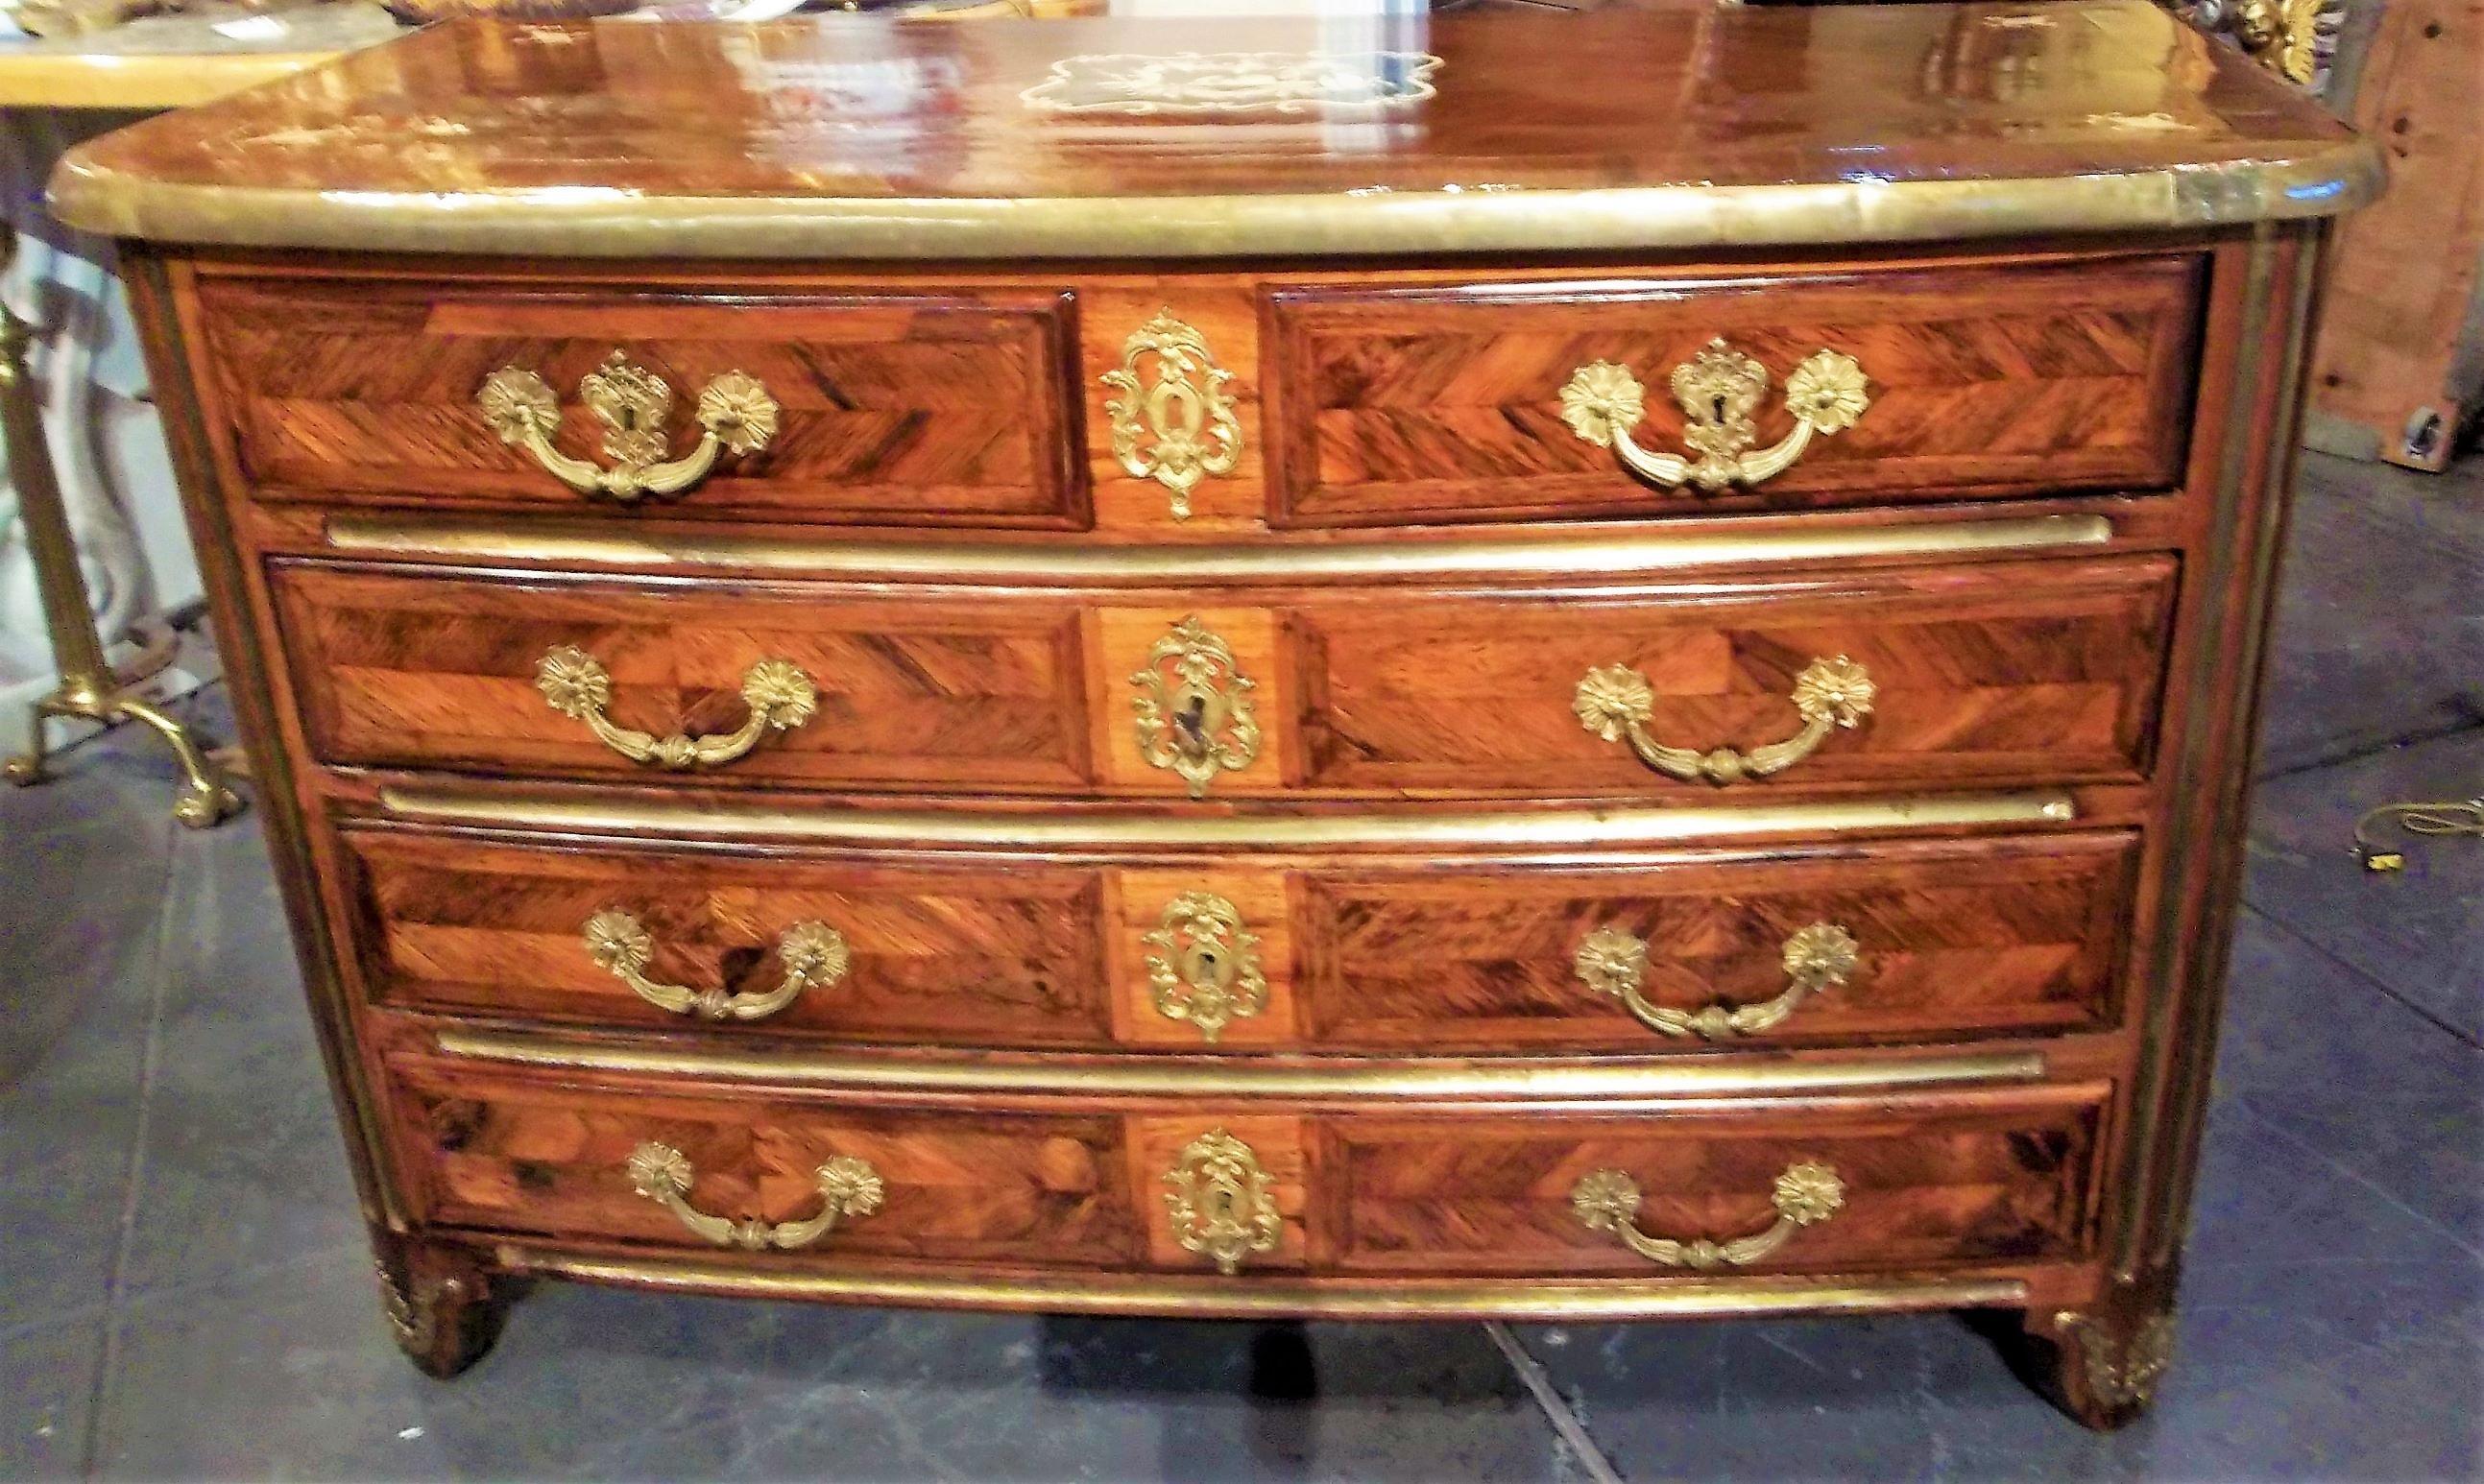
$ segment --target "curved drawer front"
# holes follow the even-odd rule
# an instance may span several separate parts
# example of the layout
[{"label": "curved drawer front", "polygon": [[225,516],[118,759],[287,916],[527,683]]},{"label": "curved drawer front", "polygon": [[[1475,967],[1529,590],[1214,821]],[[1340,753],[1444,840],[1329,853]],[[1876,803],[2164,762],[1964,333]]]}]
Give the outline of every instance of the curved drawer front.
[{"label": "curved drawer front", "polygon": [[[1271,427],[1270,521],[1277,526],[1347,526],[1655,515],[2014,496],[2081,489],[2165,490],[2181,480],[2201,280],[2196,258],[2171,256],[2070,263],[1764,276],[1284,286],[1269,292],[1263,366]],[[1666,478],[1633,474],[1604,430],[1614,421],[1652,456],[1701,466]],[[1787,447],[1806,409],[1816,417],[1781,469],[1766,472],[1753,459]]]},{"label": "curved drawer front", "polygon": [[[1138,1206],[1123,1155],[1121,1120],[1066,1109],[1048,1115],[959,1114],[841,1106],[694,1085],[543,1086],[445,1075],[437,1066],[399,1069],[400,1136],[426,1191],[428,1220],[501,1230],[603,1236],[656,1244],[989,1262],[1028,1261],[1073,1267],[1130,1262],[1141,1249]],[[685,1218],[685,1213],[776,1229],[720,1240]],[[677,1171],[677,1205],[662,1201],[660,1180]],[[834,1209],[833,1226],[813,1234],[799,1229]]]},{"label": "curved drawer front", "polygon": [[744,853],[518,845],[399,831],[348,830],[338,839],[354,904],[355,964],[374,1001],[405,1008],[600,1025],[960,1045],[1104,1046],[1113,1040],[1103,873],[1000,861],[947,867],[780,852],[759,859]]},{"label": "curved drawer front", "polygon": [[2120,949],[2138,857],[2137,837],[2116,832],[2042,839],[1789,850],[1759,858],[1688,857],[1661,866],[1554,864],[1462,876],[1441,871],[1312,870],[1297,878],[1298,1035],[1307,1045],[1363,1051],[1661,1050],[2070,1032],[2111,1025],[2120,1005]]},{"label": "curved drawer front", "polygon": [[[1077,358],[1069,295],[1041,289],[716,296],[618,285],[583,292],[324,279],[206,280],[199,300],[209,418],[236,474],[262,499],[389,500],[468,509],[672,512],[701,519],[1083,528],[1091,518],[1078,432]],[[608,471],[662,464],[695,453],[714,387],[737,418],[711,471],[671,493],[574,489],[507,431],[512,389],[537,408],[550,454]]]},{"label": "curved drawer front", "polygon": [[1597,591],[1429,603],[1418,620],[1384,607],[1337,605],[1288,614],[1303,723],[1301,774],[1307,788],[1560,794],[1707,791],[1715,784],[1960,785],[2138,777],[2146,769],[2174,580],[2171,560],[2140,559],[2011,564],[1702,587],[1649,595]]},{"label": "curved drawer front", "polygon": [[554,777],[690,776],[715,784],[1146,796],[1567,797],[1711,793],[1720,787],[1930,789],[2139,779],[2146,768],[2175,565],[2169,557],[2140,556],[1884,570],[1859,575],[1450,593],[1250,587],[1187,594],[938,589],[901,595],[856,583],[577,579],[280,560],[270,573],[312,749],[331,764],[470,769]]},{"label": "curved drawer front", "polygon": [[1639,854],[1565,851],[1553,859],[1254,860],[1180,852],[1155,857],[969,855],[943,865],[878,852],[534,843],[518,837],[349,826],[335,837],[353,902],[353,961],[371,1000],[393,1007],[554,1023],[687,1031],[728,1046],[788,1039],[977,1047],[1383,1053],[1643,1052],[2065,1033],[2115,1024],[2123,997],[2120,948],[2138,849],[2128,832]]},{"label": "curved drawer front", "polygon": [[[552,776],[695,777],[699,782],[1062,790],[1081,788],[1091,776],[1081,648],[1074,609],[1060,604],[880,599],[793,584],[656,583],[395,572],[281,562],[270,569],[294,681],[314,753],[332,763],[464,768]],[[652,754],[670,740],[741,740],[765,702],[788,702],[743,745],[717,743],[699,757]],[[751,692],[755,666],[783,683],[755,705]],[[608,736],[597,723],[646,739]]]},{"label": "curved drawer front", "polygon": [[1433,1115],[1260,1105],[1051,1109],[1048,1100],[973,1111],[596,1074],[554,1079],[425,1059],[393,1063],[401,1139],[432,1222],[496,1231],[683,1248],[734,1247],[786,1262],[986,1261],[1068,1269],[1407,1276],[1663,1277],[1669,1274],[1865,1272],[2065,1259],[2080,1254],[2105,1086],[1754,1101],[1732,1112],[1637,1101],[1604,1111],[1485,1102]]},{"label": "curved drawer front", "polygon": [[1671,1272],[1863,1271],[1977,1260],[2038,1260],[2077,1255],[2101,1115],[2096,1089],[1973,1095],[1941,1106],[1902,1099],[1707,1115],[1590,1117],[1503,1110],[1478,1118],[1340,1118],[1325,1128],[1316,1204],[1338,1270],[1371,1274],[1638,1275]]}]

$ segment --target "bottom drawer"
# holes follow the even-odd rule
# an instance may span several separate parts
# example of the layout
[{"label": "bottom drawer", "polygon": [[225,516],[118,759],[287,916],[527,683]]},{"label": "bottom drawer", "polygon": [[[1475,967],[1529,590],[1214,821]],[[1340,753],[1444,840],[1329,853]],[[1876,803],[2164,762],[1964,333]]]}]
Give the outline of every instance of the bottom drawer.
[{"label": "bottom drawer", "polygon": [[1918,1093],[1546,1105],[1505,1100],[1409,1109],[1387,1103],[1202,1106],[1193,1100],[1018,1097],[992,1109],[672,1078],[482,1066],[421,1056],[392,1062],[394,1102],[418,1206],[428,1223],[488,1232],[697,1250],[709,1245],[781,1255],[787,1263],[845,1259],[1113,1271],[1260,1271],[1369,1276],[1642,1277],[1672,1271],[1868,1272],[2066,1259],[2083,1251],[2105,1084],[2049,1085]]}]

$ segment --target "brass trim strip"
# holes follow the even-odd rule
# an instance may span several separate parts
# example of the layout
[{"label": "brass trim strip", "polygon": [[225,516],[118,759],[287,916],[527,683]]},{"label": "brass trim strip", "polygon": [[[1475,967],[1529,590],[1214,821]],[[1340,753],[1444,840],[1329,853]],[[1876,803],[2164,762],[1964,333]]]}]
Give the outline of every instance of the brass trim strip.
[{"label": "brass trim strip", "polygon": [[446,1055],[524,1066],[719,1080],[806,1084],[841,1090],[1082,1096],[1468,1098],[1472,1097],[1607,1098],[2028,1082],[2041,1079],[2047,1067],[2042,1053],[2021,1052],[1903,1059],[1727,1062],[1699,1056],[1616,1065],[1596,1063],[1347,1062],[1330,1068],[1246,1059],[1228,1064],[935,1061],[839,1052],[699,1052],[446,1028],[434,1034],[437,1047]]},{"label": "brass trim strip", "polygon": [[1781,247],[2190,229],[2338,214],[2375,198],[2385,177],[2379,148],[2360,138],[2307,145],[2297,156],[2029,177],[1844,180],[1757,186],[1670,185],[1508,192],[1053,197],[662,196],[571,188],[402,192],[205,184],[144,177],[70,153],[50,176],[52,213],[68,225],[100,235],[246,247],[587,258],[863,259],[1144,258]]},{"label": "brass trim strip", "polygon": [[99,111],[148,111],[194,106],[330,63],[351,49],[240,53],[158,53],[50,50],[22,45],[0,52],[0,107]]},{"label": "brass trim strip", "polygon": [[1696,838],[2068,823],[2077,817],[2073,796],[2063,791],[1962,794],[1770,804],[1391,813],[1181,815],[1098,812],[1072,806],[1020,813],[853,808],[841,805],[640,798],[443,782],[385,786],[379,793],[381,806],[401,818],[479,824],[703,837],[741,836],[904,848],[1066,849],[1131,847],[1307,849],[1371,847],[1492,848],[1578,848],[1665,843]]},{"label": "brass trim strip", "polygon": [[1261,1276],[1242,1281],[1078,1272],[1037,1279],[957,1279],[892,1274],[771,1271],[702,1261],[612,1256],[505,1243],[494,1253],[499,1267],[516,1273],[670,1290],[729,1293],[757,1297],[1111,1315],[1198,1313],[1369,1319],[1480,1318],[1541,1319],[1547,1321],[2025,1307],[2029,1285],[2012,1279],[1810,1282],[1686,1280],[1584,1282],[1493,1282],[1405,1281],[1383,1287]]},{"label": "brass trim strip", "polygon": [[785,571],[812,575],[991,581],[1207,581],[1427,578],[1500,573],[1590,577],[1740,562],[1783,562],[1920,555],[1957,556],[2106,545],[2115,533],[2107,518],[2082,515],[1815,529],[1799,527],[1705,534],[1634,534],[1595,539],[1529,538],[1176,546],[1125,546],[854,540],[629,529],[612,522],[502,521],[338,514],[326,522],[326,544],[340,551],[451,559],[659,568],[688,566]]}]

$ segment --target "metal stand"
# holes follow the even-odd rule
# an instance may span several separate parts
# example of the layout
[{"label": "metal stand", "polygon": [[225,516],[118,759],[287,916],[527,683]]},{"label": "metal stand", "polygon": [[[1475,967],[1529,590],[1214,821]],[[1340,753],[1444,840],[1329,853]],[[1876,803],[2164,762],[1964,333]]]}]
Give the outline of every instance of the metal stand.
[{"label": "metal stand", "polygon": [[[5,436],[8,470],[16,492],[60,686],[51,696],[34,704],[30,751],[4,764],[10,782],[29,786],[45,778],[45,721],[52,717],[83,718],[107,725],[123,719],[136,720],[159,734],[173,750],[185,777],[173,809],[176,821],[195,829],[208,827],[237,813],[244,805],[183,724],[151,702],[128,692],[108,662],[94,624],[67,513],[42,426],[39,402],[26,356],[31,332],[25,322],[0,303],[0,436]],[[0,260],[14,257],[15,234],[0,228]]]}]

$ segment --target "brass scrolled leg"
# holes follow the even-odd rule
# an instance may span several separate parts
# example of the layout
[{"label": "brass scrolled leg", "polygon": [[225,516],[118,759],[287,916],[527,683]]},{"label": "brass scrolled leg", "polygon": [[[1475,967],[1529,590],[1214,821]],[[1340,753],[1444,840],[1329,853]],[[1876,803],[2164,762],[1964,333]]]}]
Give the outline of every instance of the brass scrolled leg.
[{"label": "brass scrolled leg", "polygon": [[0,773],[10,782],[22,788],[45,780],[47,756],[45,724],[52,715],[48,702],[39,701],[29,707],[29,751],[9,757],[0,767]]},{"label": "brass scrolled leg", "polygon": [[169,743],[185,777],[173,811],[177,822],[192,828],[208,827],[239,812],[243,803],[237,793],[227,785],[184,725],[149,702],[124,695],[112,703],[110,710],[118,715],[136,720],[157,732]]},{"label": "brass scrolled leg", "polygon": [[[45,438],[26,359],[29,326],[4,306],[0,306],[0,434],[5,434],[9,475],[15,489],[60,687],[32,709],[29,750],[7,761],[0,773],[21,787],[46,778],[45,722],[54,717],[86,719],[108,725],[125,719],[137,720],[161,735],[173,748],[185,778],[173,809],[176,821],[195,829],[210,826],[239,811],[243,804],[181,722],[127,689],[108,664],[79,567],[74,541]],[[14,258],[14,234],[0,226],[0,259]]]}]

